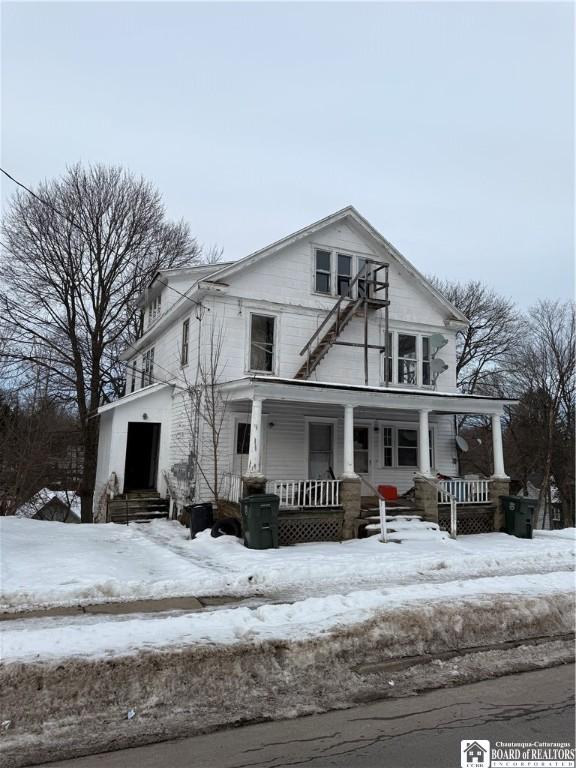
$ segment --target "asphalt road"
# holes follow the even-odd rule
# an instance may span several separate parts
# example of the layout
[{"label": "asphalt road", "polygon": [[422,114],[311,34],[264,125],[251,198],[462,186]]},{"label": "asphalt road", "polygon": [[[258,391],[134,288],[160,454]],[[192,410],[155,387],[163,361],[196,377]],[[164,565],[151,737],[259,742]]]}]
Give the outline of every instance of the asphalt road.
[{"label": "asphalt road", "polygon": [[512,742],[523,741],[574,742],[574,665],[565,665],[548,669],[518,674],[404,698],[390,699],[335,712],[291,720],[248,726],[207,735],[50,764],[52,768],[280,768],[304,765],[310,768],[454,768],[460,767],[460,740],[465,739]]}]

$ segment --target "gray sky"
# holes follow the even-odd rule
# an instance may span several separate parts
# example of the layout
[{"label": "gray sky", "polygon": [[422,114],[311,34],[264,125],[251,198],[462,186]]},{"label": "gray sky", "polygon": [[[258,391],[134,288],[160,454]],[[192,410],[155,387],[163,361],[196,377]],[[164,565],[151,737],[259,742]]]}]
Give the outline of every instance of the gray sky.
[{"label": "gray sky", "polygon": [[4,3],[2,33],[2,161],[5,168],[29,185],[60,173],[74,161],[120,163],[153,181],[163,194],[170,217],[187,219],[200,242],[224,246],[226,259],[238,258],[351,202],[422,271],[456,279],[480,278],[525,305],[540,297],[569,297],[573,293],[574,123],[574,10],[570,3],[77,3]]}]

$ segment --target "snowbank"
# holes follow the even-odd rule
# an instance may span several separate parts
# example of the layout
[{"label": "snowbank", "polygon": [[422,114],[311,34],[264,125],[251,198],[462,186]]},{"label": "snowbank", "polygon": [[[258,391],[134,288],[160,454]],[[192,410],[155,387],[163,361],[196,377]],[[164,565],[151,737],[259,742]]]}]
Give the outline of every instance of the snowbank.
[{"label": "snowbank", "polygon": [[320,598],[311,598],[291,604],[269,604],[253,609],[246,607],[230,608],[209,612],[179,615],[124,617],[118,619],[84,618],[63,621],[59,618],[4,622],[2,629],[3,662],[67,659],[77,657],[99,657],[139,653],[145,650],[181,647],[193,644],[232,644],[241,642],[298,641],[375,618],[379,612],[406,608],[416,605],[428,606],[437,601],[449,602],[473,599],[486,602],[503,595],[510,599],[514,594],[520,600],[526,597],[571,594],[574,586],[573,575],[567,572],[560,573],[486,578],[437,584],[419,584],[380,590],[362,591]]},{"label": "snowbank", "polygon": [[531,541],[496,533],[461,537],[454,541],[438,535],[421,536],[398,543],[381,544],[376,537],[339,543],[304,544],[277,550],[255,551],[245,548],[240,540],[229,536],[214,539],[206,531],[190,542],[188,531],[176,522],[158,521],[142,526],[101,525],[79,526],[12,518],[0,518],[0,610],[12,611],[43,607],[181,596],[265,596],[280,600],[343,593],[376,587],[520,574],[548,573],[574,568],[574,537],[569,531],[541,532]]}]

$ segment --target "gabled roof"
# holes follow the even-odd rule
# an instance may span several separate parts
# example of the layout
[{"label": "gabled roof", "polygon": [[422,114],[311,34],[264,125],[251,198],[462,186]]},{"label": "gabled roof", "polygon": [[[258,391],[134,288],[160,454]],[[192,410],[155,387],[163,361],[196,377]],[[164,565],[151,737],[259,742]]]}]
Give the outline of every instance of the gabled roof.
[{"label": "gabled roof", "polygon": [[440,305],[451,313],[455,319],[464,323],[468,323],[466,316],[450,302],[389,242],[350,204],[344,208],[297,231],[237,261],[221,266],[208,276],[212,278],[225,279],[244,269],[257,263],[263,259],[276,253],[282,249],[299,241],[329,226],[349,218],[354,224],[367,234],[413,277],[420,287],[431,294]]}]

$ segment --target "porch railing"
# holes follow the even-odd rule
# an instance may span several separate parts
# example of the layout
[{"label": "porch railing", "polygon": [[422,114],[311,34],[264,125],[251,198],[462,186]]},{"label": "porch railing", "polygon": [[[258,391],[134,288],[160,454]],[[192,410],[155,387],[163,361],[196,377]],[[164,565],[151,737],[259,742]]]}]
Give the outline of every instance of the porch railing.
[{"label": "porch railing", "polygon": [[[281,508],[328,508],[340,506],[340,480],[283,480],[269,479],[266,484],[266,493],[279,495]],[[220,495],[230,501],[239,503],[243,490],[243,481],[240,475],[226,474],[223,478]]]},{"label": "porch railing", "polygon": [[452,480],[442,480],[438,482],[438,503],[443,504],[450,504],[450,495],[455,498],[459,504],[482,504],[490,502],[489,491],[489,480],[474,480],[454,479]]},{"label": "porch railing", "polygon": [[228,473],[224,475],[223,480],[221,485],[220,496],[232,502],[239,503],[242,493],[242,480],[241,476]]},{"label": "porch railing", "polygon": [[327,508],[340,506],[340,480],[297,480],[293,481],[279,480],[269,480],[266,485],[266,492],[277,494],[280,498],[280,508],[287,508]]}]

